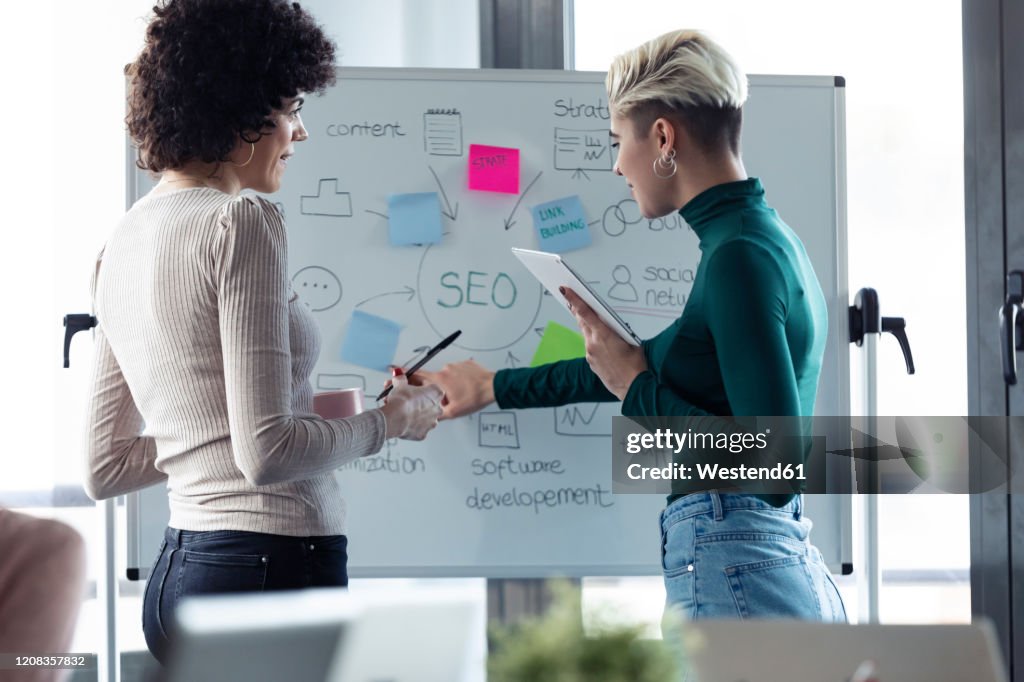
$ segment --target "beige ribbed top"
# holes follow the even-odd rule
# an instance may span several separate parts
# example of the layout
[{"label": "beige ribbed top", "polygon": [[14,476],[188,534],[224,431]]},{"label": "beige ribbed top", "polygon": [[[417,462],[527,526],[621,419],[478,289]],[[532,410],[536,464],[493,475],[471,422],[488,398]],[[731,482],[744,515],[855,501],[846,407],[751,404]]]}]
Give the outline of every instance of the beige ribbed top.
[{"label": "beige ribbed top", "polygon": [[385,438],[385,420],[380,410],[370,410],[351,419],[324,420],[313,413],[310,376],[319,353],[319,333],[315,319],[291,288],[287,270],[287,238],[279,211],[264,199],[229,195],[205,186],[144,197],[128,211],[100,255],[93,292],[97,318],[96,356],[88,420],[87,492],[96,500],[121,494],[167,479],[172,527],[187,530],[232,529],[297,536],[345,533],[345,506],[332,470],[353,459],[379,451]]}]

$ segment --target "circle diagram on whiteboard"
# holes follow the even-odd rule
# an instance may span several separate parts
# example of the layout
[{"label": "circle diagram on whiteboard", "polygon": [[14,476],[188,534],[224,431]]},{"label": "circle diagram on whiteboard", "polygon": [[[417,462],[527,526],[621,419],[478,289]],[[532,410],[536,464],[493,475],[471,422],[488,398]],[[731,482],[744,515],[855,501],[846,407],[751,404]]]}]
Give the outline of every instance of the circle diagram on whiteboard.
[{"label": "circle diagram on whiteboard", "polygon": [[442,337],[454,329],[463,329],[463,335],[454,345],[470,351],[502,350],[510,347],[525,336],[533,327],[540,309],[542,288],[530,273],[512,258],[507,248],[495,247],[473,249],[471,258],[467,259],[464,245],[458,250],[444,243],[426,248],[419,266],[417,291],[420,305],[429,326]]}]

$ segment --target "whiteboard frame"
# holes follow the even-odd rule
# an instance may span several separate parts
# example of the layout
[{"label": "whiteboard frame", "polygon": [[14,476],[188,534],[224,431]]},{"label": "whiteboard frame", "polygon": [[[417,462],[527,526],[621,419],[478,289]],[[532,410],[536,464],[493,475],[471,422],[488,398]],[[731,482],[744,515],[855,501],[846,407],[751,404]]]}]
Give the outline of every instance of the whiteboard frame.
[{"label": "whiteboard frame", "polygon": [[[834,93],[835,184],[836,230],[833,255],[837,298],[849,302],[847,222],[845,81],[838,76],[748,75],[751,86],[832,88]],[[474,577],[497,578],[542,578],[560,576],[649,576],[662,574],[659,566],[646,564],[615,565],[607,568],[588,566],[584,572],[579,565],[511,566],[477,564],[472,566],[395,567],[391,566],[362,566],[349,568],[350,578],[453,578]],[[425,69],[370,67],[339,67],[337,80],[433,80],[479,82],[604,83],[605,73],[589,71],[486,69]],[[159,511],[144,502],[152,497],[165,496],[163,484],[126,495],[127,541],[127,577],[131,580],[147,579],[151,558],[142,531],[151,523],[159,523],[159,518],[147,519],[147,511]],[[845,575],[853,571],[852,495],[847,494],[838,506],[838,514],[829,530],[837,540],[840,556],[826,556],[826,562],[833,573]],[[135,165],[136,155],[130,137],[125,133],[126,211],[155,185],[153,178]],[[837,352],[832,369],[838,378],[835,414],[850,418],[850,352]],[[849,317],[830,311],[828,332],[831,338],[849,339]],[[852,481],[853,463],[851,459],[848,471],[829,472],[844,491],[847,481]],[[805,513],[814,519],[814,496],[804,496],[813,507]],[[164,522],[170,517],[164,506]]]}]

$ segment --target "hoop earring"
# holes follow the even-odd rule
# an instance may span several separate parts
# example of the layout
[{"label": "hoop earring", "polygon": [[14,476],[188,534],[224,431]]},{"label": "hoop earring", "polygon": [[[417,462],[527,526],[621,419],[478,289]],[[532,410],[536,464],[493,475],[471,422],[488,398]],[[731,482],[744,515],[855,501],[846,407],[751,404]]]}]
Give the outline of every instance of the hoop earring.
[{"label": "hoop earring", "polygon": [[[660,156],[655,159],[652,165],[654,175],[659,178],[666,179],[673,177],[678,170],[678,166],[675,160],[676,153],[674,149],[670,149],[668,153],[664,156]],[[672,169],[666,174],[659,173],[659,168],[665,170]]]},{"label": "hoop earring", "polygon": [[255,143],[250,142],[251,148],[250,155],[246,162],[242,164],[238,164],[232,161],[227,162],[234,166],[240,168],[246,166],[253,160],[255,152]]}]

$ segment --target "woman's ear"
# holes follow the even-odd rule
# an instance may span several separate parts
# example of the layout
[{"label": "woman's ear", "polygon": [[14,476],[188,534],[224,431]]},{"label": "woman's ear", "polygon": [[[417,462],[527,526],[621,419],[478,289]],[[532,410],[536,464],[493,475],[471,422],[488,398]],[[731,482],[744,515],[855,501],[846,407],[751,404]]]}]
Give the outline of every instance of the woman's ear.
[{"label": "woman's ear", "polygon": [[676,148],[676,129],[674,124],[667,118],[661,117],[654,122],[654,132],[659,148],[659,153],[667,154],[668,150]]}]

